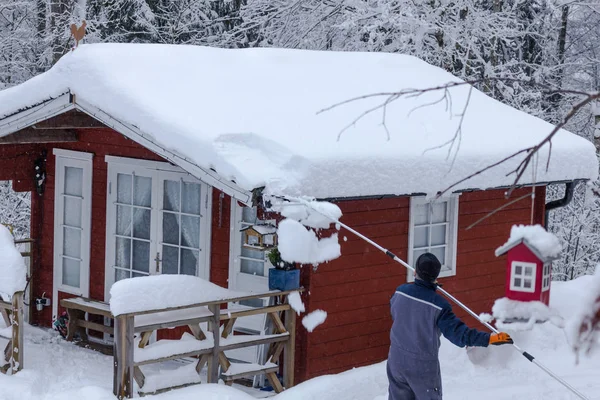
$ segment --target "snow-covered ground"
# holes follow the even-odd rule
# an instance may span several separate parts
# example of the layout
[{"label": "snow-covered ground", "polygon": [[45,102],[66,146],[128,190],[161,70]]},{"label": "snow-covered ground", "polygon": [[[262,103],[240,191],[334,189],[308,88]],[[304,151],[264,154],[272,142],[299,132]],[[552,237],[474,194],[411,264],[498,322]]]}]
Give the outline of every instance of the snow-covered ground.
[{"label": "snow-covered ground", "polygon": [[[28,326],[26,330],[25,357],[25,369],[14,376],[0,375],[0,400],[112,400],[112,358],[77,347],[58,338],[56,334]],[[464,349],[456,348],[443,339],[440,358],[443,372],[444,398],[450,400],[489,399],[493,400],[522,399],[568,400],[577,398],[509,346],[500,346],[471,352],[472,358],[478,360],[476,364],[471,361]],[[531,353],[541,362],[591,399],[600,399],[600,358],[580,358],[578,365],[562,329],[550,323],[536,325],[531,331],[509,331],[518,345]],[[384,362],[334,375],[318,377],[274,397],[275,400],[313,400],[331,398],[350,400],[387,400],[387,381]],[[157,400],[251,400],[266,393],[222,386],[202,384],[151,397]],[[569,319],[592,282],[592,277],[586,276],[571,282],[553,282],[551,304],[563,316]],[[0,348],[6,342],[0,339]]]}]

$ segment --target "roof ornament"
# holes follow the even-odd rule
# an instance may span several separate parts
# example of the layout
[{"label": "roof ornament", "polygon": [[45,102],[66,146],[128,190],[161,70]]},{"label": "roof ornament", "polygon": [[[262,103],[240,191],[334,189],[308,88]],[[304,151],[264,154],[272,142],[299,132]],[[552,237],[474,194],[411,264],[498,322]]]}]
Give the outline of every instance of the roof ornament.
[{"label": "roof ornament", "polygon": [[81,26],[79,27],[75,24],[70,25],[70,30],[74,39],[75,39],[75,45],[72,50],[73,50],[78,47],[79,43],[83,38],[85,36],[86,22],[87,21],[83,20]]}]

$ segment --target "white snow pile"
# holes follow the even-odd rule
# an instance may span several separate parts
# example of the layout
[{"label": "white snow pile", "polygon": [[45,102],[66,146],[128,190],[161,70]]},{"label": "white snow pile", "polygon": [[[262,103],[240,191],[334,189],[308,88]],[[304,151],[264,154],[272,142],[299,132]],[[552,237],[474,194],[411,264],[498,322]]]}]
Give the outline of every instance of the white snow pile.
[{"label": "white snow pile", "polygon": [[303,224],[291,219],[285,219],[279,223],[278,230],[278,248],[282,259],[288,262],[296,262],[304,264],[316,264],[332,260],[338,258],[341,254],[341,248],[338,239],[338,234],[336,233],[326,238],[318,239],[314,231],[305,227]]},{"label": "white snow pile", "polygon": [[[529,329],[537,322],[549,321],[560,327],[563,327],[563,320],[557,311],[549,307],[545,304],[539,301],[528,301],[528,302],[512,300],[505,297],[496,300],[492,308],[492,312],[493,318],[497,320],[497,325],[502,327],[507,326],[514,328],[518,327],[524,329]],[[508,320],[519,320],[525,322],[524,325],[518,322],[511,322],[509,325],[502,323]]]},{"label": "white snow pile", "polygon": [[327,312],[319,309],[308,314],[302,319],[302,323],[305,328],[310,332],[311,332],[318,326],[325,322],[327,316]]},{"label": "white snow pile", "polygon": [[308,227],[320,229],[325,229],[329,228],[331,224],[339,220],[342,216],[341,209],[335,204],[325,201],[318,201],[314,198],[308,197],[290,198],[289,201],[271,196],[265,196],[270,205],[269,210],[280,213],[284,217],[295,220]]},{"label": "white snow pile", "polygon": [[113,315],[118,315],[143,311],[157,310],[172,307],[187,306],[200,303],[229,299],[246,296],[251,293],[238,292],[223,288],[217,285],[197,277],[186,275],[155,275],[121,280],[113,285],[110,290],[110,308]]},{"label": "white snow pile", "polygon": [[507,242],[495,250],[496,257],[502,254],[519,242],[523,241],[544,261],[558,258],[562,249],[559,239],[553,234],[547,231],[540,225],[514,225],[511,229],[510,236]]},{"label": "white snow pile", "polygon": [[300,313],[305,312],[305,306],[301,299],[299,292],[293,292],[288,295],[288,301],[293,310],[296,311],[297,315],[300,315]]},{"label": "white snow pile", "polygon": [[[99,109],[117,120],[134,127],[150,140],[189,161],[191,166],[182,161],[182,166],[198,173],[194,165],[214,176],[211,167],[221,179],[235,181],[239,187],[248,190],[265,186],[265,194],[310,195],[319,198],[420,193],[433,194],[492,163],[540,142],[554,128],[549,123],[505,105],[468,85],[410,95],[410,91],[443,86],[460,79],[413,56],[379,52],[334,52],[267,48],[225,49],[196,46],[147,44],[107,44],[85,44],[65,55],[48,71],[22,84],[0,92],[0,119],[67,93],[76,95],[76,107],[94,114]],[[597,179],[598,165],[594,145],[582,137],[560,130],[552,139],[552,153],[547,144],[539,150],[539,161],[530,165],[519,183],[544,182]],[[528,154],[521,155],[458,184],[454,190],[508,186],[514,182],[513,170]],[[355,121],[364,111],[384,105],[388,97],[363,97],[370,94],[402,90],[408,94]],[[0,120],[0,136],[24,127]],[[324,112],[319,111],[338,103],[362,96],[362,100],[349,102]],[[452,139],[460,127],[460,146],[451,146]],[[452,106],[439,98],[449,93]],[[461,113],[468,101],[467,112]]]},{"label": "white snow pile", "polygon": [[20,252],[16,249],[13,236],[6,226],[0,224],[0,299],[10,300],[15,293],[24,290],[26,285],[26,279],[27,269]]},{"label": "white snow pile", "polygon": [[600,265],[598,265],[594,276],[588,278],[589,282],[587,289],[582,293],[583,299],[572,311],[572,317],[569,321],[566,328],[566,332],[573,349],[577,352],[591,354],[593,349],[597,351],[600,346]]}]

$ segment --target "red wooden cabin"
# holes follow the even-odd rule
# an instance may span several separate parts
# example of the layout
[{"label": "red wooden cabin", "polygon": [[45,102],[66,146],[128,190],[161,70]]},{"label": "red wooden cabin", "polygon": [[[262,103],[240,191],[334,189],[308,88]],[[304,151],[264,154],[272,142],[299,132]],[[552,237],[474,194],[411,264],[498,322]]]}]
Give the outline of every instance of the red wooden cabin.
[{"label": "red wooden cabin", "polygon": [[[187,56],[210,54],[202,63],[192,63],[189,58],[177,64],[179,48],[151,46],[142,49],[161,49],[171,54],[153,60],[127,58],[137,45],[101,46],[92,45],[80,47],[66,58],[79,61],[70,68],[57,68],[17,87],[0,92],[0,180],[12,180],[15,191],[32,191],[31,237],[36,240],[34,263],[31,269],[31,300],[51,293],[53,306],[31,312],[30,323],[48,327],[60,312],[56,304],[65,296],[83,296],[105,301],[115,279],[164,273],[194,274],[235,290],[266,290],[268,269],[272,267],[260,250],[243,246],[242,230],[255,224],[272,224],[282,217],[263,212],[255,199],[259,187],[232,178],[232,171],[265,174],[264,158],[246,162],[243,155],[229,158],[222,154],[204,163],[202,156],[212,157],[213,139],[195,142],[188,135],[184,146],[175,147],[168,141],[182,129],[182,121],[192,119],[199,132],[211,124],[252,124],[252,116],[264,108],[269,124],[275,124],[299,92],[291,90],[249,101],[263,92],[234,85],[222,90],[228,98],[221,103],[208,86],[214,81],[229,82],[241,73],[217,68],[218,77],[202,74],[198,82],[185,81],[179,88],[172,82],[158,87],[175,91],[158,99],[145,93],[146,87],[128,85],[146,70],[171,62],[193,71],[211,65],[212,56],[223,54],[250,70],[262,58],[268,61],[265,80],[243,78],[245,85],[270,81],[312,85],[302,74],[287,80],[275,75],[288,56],[301,64],[305,75],[312,64],[302,64],[303,57],[324,58],[313,67],[321,73],[331,68],[327,80],[344,79],[347,68],[337,68],[333,57],[359,57],[373,60],[371,78],[380,76],[379,67],[395,79],[402,75],[392,67],[415,59],[399,55],[311,53],[282,50],[278,59],[271,50],[247,51],[183,48]],[[469,181],[433,203],[421,195],[429,191],[426,164],[415,163],[413,170],[361,164],[345,151],[346,168],[333,168],[311,180],[316,191],[305,193],[337,203],[343,213],[342,221],[411,263],[423,251],[435,252],[444,264],[441,277],[444,287],[478,313],[490,310],[494,300],[503,296],[506,276],[505,263],[493,254],[514,224],[529,222],[533,214],[530,198],[506,206],[505,187],[511,178],[494,178],[483,173],[481,180]],[[404,268],[379,251],[342,229],[339,233],[342,257],[323,265],[301,267],[301,284],[307,289],[302,296],[308,312],[321,308],[329,313],[326,322],[310,334],[298,323],[295,375],[299,381],[385,360],[389,345],[389,300],[397,286],[411,279]],[[533,207],[534,222],[544,224],[546,184],[594,178],[597,168],[594,146],[564,131],[560,136],[572,140],[553,147],[552,156],[556,163],[574,151],[593,168],[544,175],[545,162],[541,160]],[[276,155],[299,162],[291,170],[310,172],[310,160],[304,155],[290,157],[282,150]],[[301,114],[296,103],[291,118],[281,133],[314,116],[314,112]],[[109,82],[93,77],[123,60],[123,70]],[[299,91],[319,99],[332,94],[319,80],[314,88]],[[251,318],[238,324],[239,331],[262,330],[265,323]],[[390,188],[373,188],[374,172],[388,174]],[[440,76],[446,80],[449,75],[419,61],[417,71]],[[370,138],[365,148],[380,146],[383,153],[395,142]],[[464,136],[470,128],[477,139],[491,128],[463,125]],[[543,134],[549,125],[519,112],[516,125],[521,117],[535,122]],[[336,181],[353,181],[352,190],[334,191]],[[157,117],[165,110],[184,110],[171,120]],[[480,148],[473,157],[483,165],[490,161]],[[177,72],[166,70],[151,76],[158,81]],[[145,109],[146,101],[165,101],[162,107]],[[514,199],[531,191],[531,186],[514,191]],[[401,154],[385,159],[393,163],[405,160]],[[367,83],[367,77],[346,80],[355,84]],[[229,120],[220,114],[225,107],[232,108]],[[33,177],[45,169],[45,181]],[[191,100],[183,97],[188,90],[195,90]],[[439,120],[448,123],[448,116],[443,110]],[[343,92],[332,98],[343,100],[349,93]],[[344,125],[354,114],[342,114]],[[85,57],[98,57],[98,62],[86,62]],[[261,139],[250,135],[250,146]],[[425,119],[433,121],[435,115],[428,111]],[[446,170],[439,170],[433,178],[445,175]],[[262,304],[250,303],[238,307],[254,307]],[[382,130],[379,117],[373,125]],[[64,88],[56,77],[68,81]],[[513,122],[508,118],[498,120],[503,124]],[[223,127],[222,132],[230,133],[233,128]],[[262,73],[263,64],[253,72]],[[557,171],[553,160],[550,171]]]}]

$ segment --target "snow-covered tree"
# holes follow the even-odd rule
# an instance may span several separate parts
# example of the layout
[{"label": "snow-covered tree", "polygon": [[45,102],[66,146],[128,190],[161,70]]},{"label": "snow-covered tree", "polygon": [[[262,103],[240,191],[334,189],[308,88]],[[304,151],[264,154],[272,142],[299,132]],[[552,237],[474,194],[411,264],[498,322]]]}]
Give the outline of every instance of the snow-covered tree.
[{"label": "snow-covered tree", "polygon": [[30,223],[31,205],[29,192],[13,192],[11,181],[0,181],[0,223],[12,226],[14,238],[25,238],[29,237],[30,227]]}]

